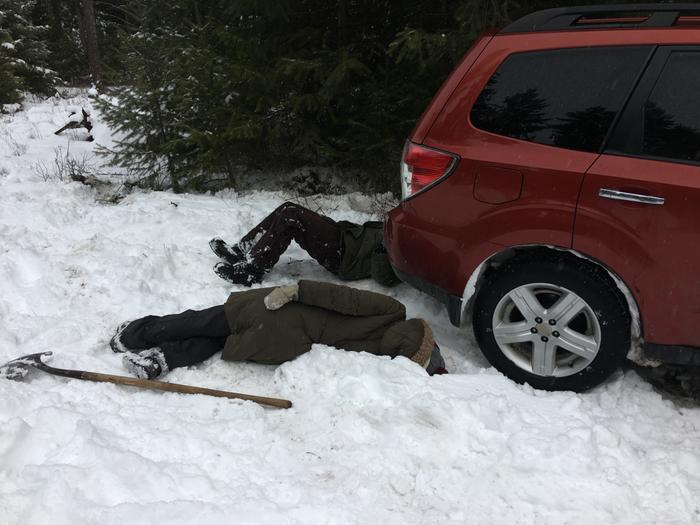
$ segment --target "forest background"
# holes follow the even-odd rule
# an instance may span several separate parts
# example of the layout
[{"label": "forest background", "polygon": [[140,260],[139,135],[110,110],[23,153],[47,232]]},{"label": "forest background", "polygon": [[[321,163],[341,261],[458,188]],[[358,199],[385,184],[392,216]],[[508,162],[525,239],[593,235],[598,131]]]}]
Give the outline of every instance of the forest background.
[{"label": "forest background", "polygon": [[398,183],[397,168],[404,141],[434,93],[477,36],[537,9],[611,1],[452,0],[0,0],[0,107],[9,112],[29,94],[52,96],[63,86],[95,86],[100,115],[118,134],[117,146],[107,153],[114,165],[152,189],[171,188],[177,192],[237,187],[240,172],[290,172],[306,167],[329,169],[359,181],[367,191],[395,190]]}]

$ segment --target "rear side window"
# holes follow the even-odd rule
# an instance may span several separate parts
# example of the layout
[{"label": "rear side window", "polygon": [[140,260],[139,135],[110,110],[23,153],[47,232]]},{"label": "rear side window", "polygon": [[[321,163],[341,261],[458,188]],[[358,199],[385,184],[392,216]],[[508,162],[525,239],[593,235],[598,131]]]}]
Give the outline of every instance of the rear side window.
[{"label": "rear side window", "polygon": [[643,152],[647,155],[685,161],[700,161],[700,52],[687,51],[689,52],[678,51],[671,54],[657,82],[644,106],[644,123]]},{"label": "rear side window", "polygon": [[572,149],[593,152],[599,151],[616,115],[626,100],[652,48],[637,46],[633,47],[608,47],[565,49],[514,54],[507,58],[491,78],[478,98],[470,114],[473,125],[483,130],[513,138]]}]

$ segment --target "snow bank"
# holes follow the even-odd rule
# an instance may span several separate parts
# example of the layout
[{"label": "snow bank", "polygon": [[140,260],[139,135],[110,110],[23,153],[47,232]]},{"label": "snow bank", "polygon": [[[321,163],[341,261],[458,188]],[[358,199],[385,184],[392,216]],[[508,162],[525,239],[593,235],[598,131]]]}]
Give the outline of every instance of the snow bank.
[{"label": "snow bank", "polygon": [[[147,391],[62,379],[36,373],[29,382],[0,381],[0,506],[3,524],[241,523],[270,524],[429,524],[698,523],[700,480],[700,410],[674,406],[633,373],[621,373],[589,394],[544,393],[514,384],[487,366],[468,335],[451,326],[441,305],[405,285],[389,290],[364,280],[356,286],[386,292],[405,302],[411,315],[424,317],[433,325],[452,374],[430,378],[411,361],[348,353],[318,345],[310,353],[280,367],[225,363],[216,356],[195,368],[174,370],[168,377],[170,381],[292,399],[291,410],[264,409],[254,403]],[[51,162],[56,147],[67,148],[71,136],[52,135],[66,120],[69,106],[89,107],[86,98],[40,102],[12,116],[0,116],[0,362],[37,351],[54,350],[53,365],[122,374],[119,356],[110,352],[107,342],[120,321],[151,313],[162,314],[222,303],[232,288],[210,271],[216,260],[206,244],[215,235],[233,241],[288,197],[284,193],[260,192],[243,195],[225,191],[215,196],[136,192],[117,205],[96,204],[93,190],[77,183],[41,179],[31,165],[38,161]],[[295,246],[284,257],[265,284],[306,278],[334,280]],[[368,220],[365,196],[318,200],[337,219]],[[96,141],[109,144],[109,133],[93,109]],[[1,138],[3,131],[28,148],[19,156]],[[69,151],[92,156],[94,145],[73,140]]]}]

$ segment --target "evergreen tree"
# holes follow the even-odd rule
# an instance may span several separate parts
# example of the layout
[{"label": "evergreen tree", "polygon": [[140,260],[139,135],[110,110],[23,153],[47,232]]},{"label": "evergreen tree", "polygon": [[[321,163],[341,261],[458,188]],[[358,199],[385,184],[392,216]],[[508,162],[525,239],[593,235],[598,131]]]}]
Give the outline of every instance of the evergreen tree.
[{"label": "evergreen tree", "polygon": [[2,63],[0,67],[0,86],[6,86],[5,90],[0,90],[0,102],[5,103],[19,99],[19,91],[27,91],[48,94],[58,80],[54,72],[48,68],[48,50],[42,38],[45,28],[33,24],[31,20],[32,11],[36,5],[36,0],[0,0],[0,59]]},{"label": "evergreen tree", "polygon": [[46,42],[50,52],[50,65],[61,78],[72,84],[76,84],[86,76],[86,64],[80,38],[80,33],[78,21],[78,2],[74,0],[39,0],[34,8],[32,18],[35,23],[47,28],[45,36]]},{"label": "evergreen tree", "polygon": [[118,52],[124,30],[129,31],[135,22],[135,14],[128,7],[128,0],[35,0],[31,13],[34,24],[45,27],[46,31],[43,37],[50,52],[49,63],[51,68],[55,70],[60,78],[73,85],[88,85],[104,77],[104,71],[119,70]]},{"label": "evergreen tree", "polygon": [[177,190],[201,188],[202,174],[225,173],[232,184],[237,166],[254,163],[264,156],[263,123],[271,110],[260,102],[270,90],[270,79],[264,75],[268,47],[263,36],[272,22],[281,5],[248,8],[245,2],[214,1],[206,4],[194,1],[169,2],[156,0],[148,5],[136,4],[132,7],[141,23],[125,45],[121,59],[128,67],[120,85],[108,89],[98,103],[107,122],[123,133],[124,139],[117,143],[112,161],[142,178],[163,182]]},{"label": "evergreen tree", "polygon": [[19,92],[20,88],[20,84],[12,65],[12,53],[14,49],[13,39],[6,27],[5,23],[8,13],[0,9],[0,104],[8,104],[18,102],[20,98]]},{"label": "evergreen tree", "polygon": [[[417,104],[409,92],[398,92],[410,84],[395,86],[390,81],[395,71],[385,50],[406,19],[406,13],[395,6],[401,2],[348,2],[337,10],[318,0],[272,3],[252,0],[238,0],[203,3],[181,0],[176,2],[133,5],[142,22],[129,41],[122,59],[126,66],[123,86],[109,90],[107,100],[119,99],[118,104],[102,104],[106,119],[124,132],[127,139],[119,143],[114,161],[143,175],[169,177],[174,187],[197,186],[206,172],[224,172],[232,185],[234,172],[241,166],[290,167],[306,164],[380,168],[396,162],[395,156],[385,154],[400,145],[411,122],[406,117],[406,105],[418,114],[435,81]],[[170,120],[158,129],[151,128],[166,107]],[[391,126],[397,121],[401,123],[403,135],[399,138]],[[445,9],[438,14],[445,22],[452,19]],[[154,100],[156,90],[162,98]]]},{"label": "evergreen tree", "polygon": [[120,57],[128,66],[121,79],[121,84],[106,89],[104,94],[96,100],[105,120],[119,134],[111,162],[123,167],[155,188],[172,186],[176,191],[180,191],[180,174],[184,168],[180,163],[180,115],[174,94],[182,75],[187,74],[176,66],[180,55],[188,52],[178,31],[178,7],[167,0],[161,0],[139,5],[140,24],[126,44]]}]

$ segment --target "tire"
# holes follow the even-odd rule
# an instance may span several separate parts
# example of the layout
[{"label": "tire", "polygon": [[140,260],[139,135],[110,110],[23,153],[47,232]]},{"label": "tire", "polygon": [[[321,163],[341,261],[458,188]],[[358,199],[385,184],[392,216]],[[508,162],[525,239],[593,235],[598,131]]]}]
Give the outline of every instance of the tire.
[{"label": "tire", "polygon": [[473,322],[476,338],[484,355],[492,365],[509,378],[519,383],[527,383],[536,389],[584,391],[602,382],[622,364],[630,346],[630,314],[625,298],[606,272],[585,261],[564,257],[550,260],[515,259],[507,263],[490,276],[481,288],[475,302]]}]

